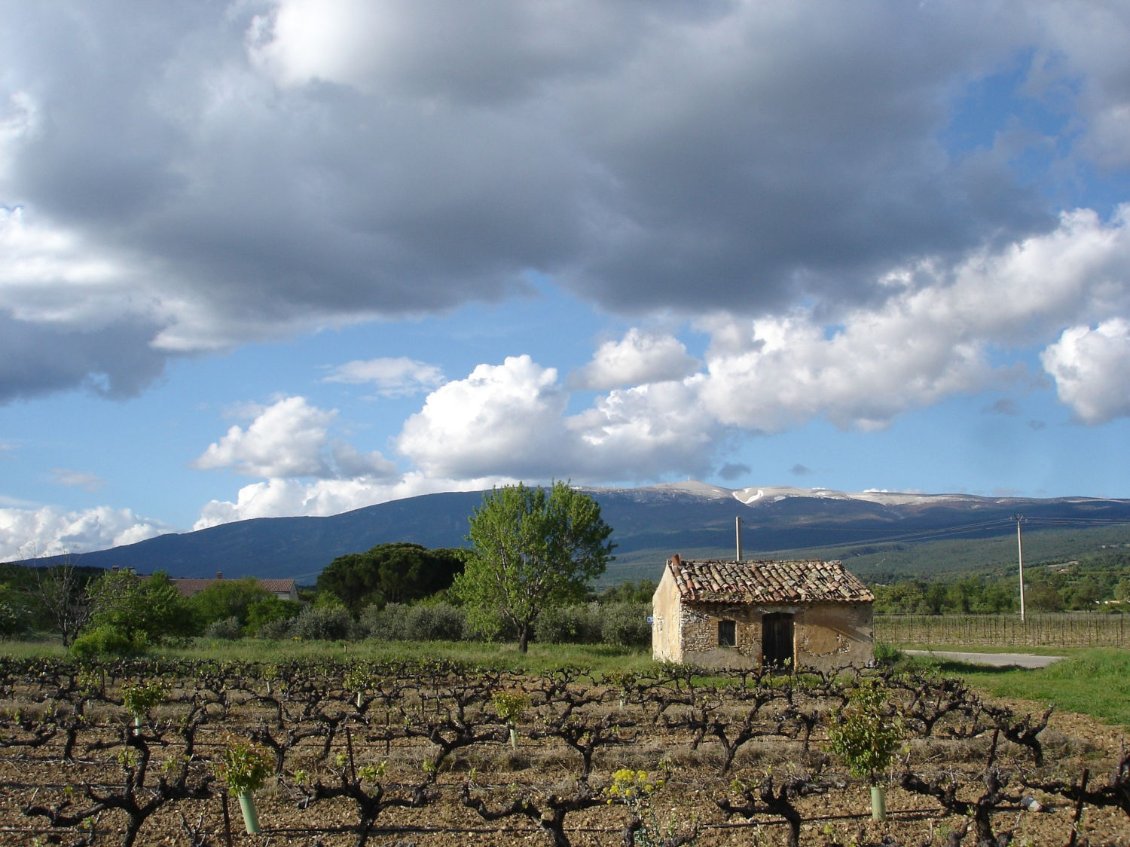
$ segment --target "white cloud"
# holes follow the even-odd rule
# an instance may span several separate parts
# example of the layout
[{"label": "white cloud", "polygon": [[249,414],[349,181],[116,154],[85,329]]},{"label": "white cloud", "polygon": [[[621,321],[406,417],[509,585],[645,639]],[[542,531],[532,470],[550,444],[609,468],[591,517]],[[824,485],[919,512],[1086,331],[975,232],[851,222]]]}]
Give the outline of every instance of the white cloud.
[{"label": "white cloud", "polygon": [[478,365],[466,379],[448,382],[428,396],[421,411],[407,419],[398,438],[398,449],[429,477],[481,477],[494,473],[517,477],[540,477],[560,466],[569,453],[569,443],[562,419],[568,397],[558,383],[556,369],[540,367],[527,355],[506,358],[502,365]]},{"label": "white cloud", "polygon": [[1126,207],[1106,226],[1091,211],[1081,210],[1064,215],[1057,230],[993,251],[985,251],[953,269],[927,262],[887,276],[890,298],[878,307],[845,311],[838,325],[828,327],[810,310],[745,322],[728,315],[699,322],[712,335],[712,345],[706,356],[708,376],[700,389],[704,410],[726,425],[774,433],[822,416],[843,427],[880,428],[905,410],[923,407],[958,393],[975,391],[1008,375],[989,366],[988,349],[1004,342],[1021,347],[1041,343],[1062,321],[1099,318],[1126,309],[1130,295],[1123,279],[1130,260],[1130,232]]},{"label": "white cloud", "polygon": [[387,26],[382,26],[380,8],[358,0],[280,0],[269,17],[256,17],[248,31],[247,42],[251,57],[284,85],[295,85],[317,80],[362,86],[375,66],[384,61],[389,49],[395,47]]},{"label": "white cloud", "polygon": [[103,506],[84,510],[66,511],[53,507],[43,507],[36,509],[0,508],[0,559],[5,561],[92,551],[134,543],[170,531],[167,526],[140,516],[128,509],[119,509]]},{"label": "white cloud", "polygon": [[581,476],[592,479],[654,479],[670,473],[680,473],[693,476],[705,473],[722,429],[715,419],[701,413],[700,378],[690,378],[681,382],[667,381],[613,391],[598,400],[592,408],[567,420],[570,432],[576,440],[573,452],[573,460]]},{"label": "white cloud", "polygon": [[672,380],[679,380],[695,372],[699,364],[688,353],[683,343],[673,336],[647,333],[633,327],[620,341],[607,341],[599,347],[588,365],[575,374],[571,381],[580,387],[601,390]]},{"label": "white cloud", "polygon": [[247,428],[232,426],[224,437],[209,446],[195,462],[196,467],[203,469],[231,468],[244,475],[267,477],[316,477],[329,479],[361,473],[383,475],[395,474],[395,467],[377,452],[362,454],[347,445],[330,443],[328,429],[338,413],[313,407],[302,397],[286,397],[261,410]]},{"label": "white cloud", "polygon": [[807,315],[753,321],[740,349],[717,350],[707,353],[708,375],[701,388],[702,410],[725,425],[761,432],[777,432],[823,416],[842,427],[881,428],[900,412],[934,402],[957,391],[970,390],[984,383],[989,374],[976,341],[963,338],[958,329],[917,326],[901,314],[853,314],[843,329],[830,335]]},{"label": "white cloud", "polygon": [[682,381],[671,380],[614,391],[598,399],[591,408],[575,415],[567,412],[569,394],[558,384],[555,369],[538,366],[529,356],[508,357],[501,366],[478,365],[466,379],[449,382],[428,396],[422,410],[407,420],[398,441],[399,448],[426,476],[484,476],[489,472],[529,481],[569,478],[575,481],[656,478],[668,472],[704,472],[719,426],[698,412],[695,378]]},{"label": "white cloud", "polygon": [[1046,371],[1054,378],[1059,398],[1072,408],[1079,421],[1090,424],[1101,424],[1119,417],[1130,417],[1130,394],[1127,389],[1130,372],[1130,321],[1120,318],[1111,318],[1095,327],[1077,326],[1065,330],[1057,342],[1048,346],[1041,355],[1041,361]]},{"label": "white cloud", "polygon": [[325,377],[325,381],[349,384],[373,384],[381,395],[391,397],[411,396],[436,387],[444,381],[443,373],[437,366],[405,357],[394,357],[351,361],[334,369]]}]

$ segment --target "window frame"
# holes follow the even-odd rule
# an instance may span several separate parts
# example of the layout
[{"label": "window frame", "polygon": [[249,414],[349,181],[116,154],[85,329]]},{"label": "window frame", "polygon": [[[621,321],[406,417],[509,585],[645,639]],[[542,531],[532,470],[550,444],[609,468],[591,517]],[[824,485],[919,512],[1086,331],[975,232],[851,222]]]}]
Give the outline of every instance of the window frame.
[{"label": "window frame", "polygon": [[719,619],[717,630],[717,639],[719,647],[736,647],[736,621],[732,619]]}]

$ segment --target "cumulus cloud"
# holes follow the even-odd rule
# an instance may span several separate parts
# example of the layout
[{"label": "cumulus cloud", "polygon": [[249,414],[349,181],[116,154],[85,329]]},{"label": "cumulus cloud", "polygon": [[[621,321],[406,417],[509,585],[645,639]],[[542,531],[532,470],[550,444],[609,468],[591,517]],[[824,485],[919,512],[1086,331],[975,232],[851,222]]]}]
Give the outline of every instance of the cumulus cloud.
[{"label": "cumulus cloud", "polygon": [[52,507],[30,508],[0,508],[0,560],[7,561],[90,551],[134,543],[172,530],[159,522],[147,519],[128,509],[115,509],[103,506],[91,509],[68,511]]},{"label": "cumulus cloud", "polygon": [[893,292],[881,306],[844,311],[839,324],[829,327],[810,309],[746,322],[729,315],[701,321],[712,337],[701,394],[706,410],[724,424],[762,432],[776,432],[821,416],[842,427],[881,428],[900,412],[929,405],[954,394],[974,391],[1009,376],[990,365],[988,350],[1003,340],[1018,346],[1040,344],[1061,321],[1088,318],[1126,309],[1128,295],[1123,273],[1130,256],[1130,229],[1125,208],[1107,225],[1087,210],[1065,214],[1056,231],[975,255],[953,269],[923,264],[890,274],[884,282]]},{"label": "cumulus cloud", "polygon": [[1095,327],[1079,326],[1066,329],[1055,343],[1048,346],[1041,355],[1041,361],[1046,371],[1054,378],[1059,398],[1071,407],[1078,419],[1087,424],[1098,424],[1120,417],[1130,416],[1130,396],[1127,392],[1127,378],[1130,373],[1130,322],[1122,318],[1112,318]]},{"label": "cumulus cloud", "polygon": [[571,417],[567,422],[572,441],[567,443],[573,448],[569,458],[573,466],[590,478],[653,479],[670,472],[698,476],[708,472],[710,459],[721,429],[716,420],[699,413],[699,380],[692,378],[681,382],[664,382],[613,391],[598,400],[589,410]]},{"label": "cumulus cloud", "polygon": [[[1048,173],[1069,173],[1079,164],[1125,165],[1124,17],[1097,8],[1082,16],[1039,5],[861,3],[836,11],[755,4],[559,4],[266,0],[262,3],[147,5],[125,12],[115,4],[94,0],[79,7],[20,3],[0,35],[0,205],[19,212],[17,249],[0,262],[0,315],[12,353],[51,350],[43,369],[0,372],[0,399],[89,385],[119,396],[140,391],[159,374],[167,357],[364,320],[430,313],[527,290],[531,269],[608,310],[699,315],[723,309],[755,316],[779,313],[802,299],[835,311],[884,299],[883,275],[927,258],[951,266],[991,242],[1019,241],[1055,227],[1042,192],[1021,171],[1026,146],[1003,155],[994,138],[1015,123],[1020,144],[1045,147],[1044,129],[1024,112],[1001,115],[983,151],[948,150],[943,137],[969,86],[1017,65],[1025,95],[1051,112],[1066,96],[1086,117]],[[614,387],[595,361],[592,384]]]},{"label": "cumulus cloud", "polygon": [[683,343],[673,336],[645,333],[634,327],[619,341],[609,341],[602,344],[597,350],[589,364],[574,375],[570,382],[578,387],[600,390],[664,381],[681,379],[695,372],[698,362],[689,355]]},{"label": "cumulus cloud", "polygon": [[[992,351],[1002,338],[1021,349],[1042,344],[1064,319],[1088,319],[1128,307],[1124,270],[1130,263],[1130,229],[1124,209],[1106,223],[1088,210],[1064,213],[1056,230],[976,253],[955,268],[926,261],[892,271],[880,282],[890,292],[883,301],[842,311],[837,323],[829,325],[815,307],[749,320],[726,314],[700,320],[696,325],[712,339],[701,368],[688,374],[691,359],[678,340],[631,331],[621,341],[604,343],[573,386],[608,386],[628,381],[640,384],[612,388],[581,412],[567,413],[570,395],[555,374],[526,356],[510,358],[500,366],[481,365],[466,379],[448,383],[428,396],[423,409],[405,424],[397,446],[426,473],[455,477],[496,471],[519,478],[561,476],[601,479],[648,479],[671,473],[698,474],[711,467],[720,446],[738,433],[773,433],[823,417],[844,428],[879,429],[906,411],[988,387],[1030,382],[1019,363],[993,360]],[[1117,414],[1118,392],[1103,393],[1099,386],[1125,379],[1120,321],[1094,332],[1067,336],[1045,355],[1045,367],[1058,379],[1062,399],[1079,409],[1095,409],[1097,395],[1106,398],[1102,412],[1079,412],[1093,423]],[[1083,371],[1078,362],[1085,350],[1091,371]]]},{"label": "cumulus cloud", "polygon": [[473,477],[499,473],[520,477],[539,477],[558,464],[565,439],[563,415],[568,397],[558,382],[556,369],[540,367],[529,355],[507,357],[501,365],[478,365],[466,379],[450,381],[429,395],[420,411],[407,419],[398,438],[398,449],[427,475],[441,477]]},{"label": "cumulus cloud", "polygon": [[405,357],[395,357],[351,361],[335,368],[325,377],[325,381],[349,384],[372,384],[381,395],[391,397],[402,397],[414,395],[435,388],[444,381],[443,373],[437,366]]},{"label": "cumulus cloud", "polygon": [[571,478],[577,481],[657,478],[668,472],[704,473],[718,425],[695,412],[696,390],[693,378],[615,390],[598,398],[589,409],[571,415],[567,410],[570,392],[558,382],[556,369],[542,367],[528,356],[509,357],[500,365],[480,365],[465,379],[449,382],[428,396],[422,409],[406,421],[397,442],[398,449],[426,475],[455,478],[498,474],[517,479]]},{"label": "cumulus cloud", "polygon": [[[167,359],[326,327],[433,314],[530,292],[533,277],[640,325],[689,326],[710,340],[699,361],[675,334],[634,329],[599,346],[588,363],[562,381],[553,363],[519,355],[477,367],[450,383],[435,365],[405,357],[349,361],[324,378],[397,398],[430,392],[395,444],[410,473],[335,436],[336,413],[291,396],[261,407],[206,448],[195,464],[255,478],[231,501],[213,501],[201,521],[327,510],[474,480],[585,477],[616,480],[715,468],[729,439],[827,419],[842,427],[880,429],[904,411],[1019,378],[1034,350],[1078,420],[1095,425],[1128,414],[1112,387],[1126,371],[1130,210],[1080,208],[1057,214],[1049,198],[1073,206],[1096,171],[1121,177],[1130,155],[1125,51],[1130,21],[1115,5],[862,2],[835,9],[752,3],[468,3],[451,0],[275,0],[124,7],[104,0],[67,5],[3,1],[0,36],[0,403],[83,387],[110,398],[134,396],[162,377]],[[63,518],[46,522],[65,536],[72,528]]]},{"label": "cumulus cloud", "polygon": [[362,454],[346,444],[330,443],[329,428],[337,413],[311,406],[304,397],[286,397],[261,410],[246,428],[235,425],[218,441],[211,444],[195,462],[196,467],[203,469],[229,468],[248,476],[273,477],[314,477],[330,479],[361,474],[383,476],[396,473],[395,466],[377,452]]}]

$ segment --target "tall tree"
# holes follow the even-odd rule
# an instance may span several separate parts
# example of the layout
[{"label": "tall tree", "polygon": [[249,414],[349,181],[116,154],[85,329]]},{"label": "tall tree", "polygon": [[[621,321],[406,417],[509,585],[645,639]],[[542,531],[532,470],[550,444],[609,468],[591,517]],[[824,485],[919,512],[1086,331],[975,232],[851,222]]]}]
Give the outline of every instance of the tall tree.
[{"label": "tall tree", "polygon": [[558,481],[549,489],[519,485],[496,489],[488,495],[470,519],[469,541],[474,545],[464,572],[456,579],[452,592],[469,607],[475,620],[491,622],[496,632],[505,621],[516,631],[519,650],[525,654],[535,621],[544,609],[582,599],[590,582],[603,572],[615,545],[607,541],[613,530],[602,520],[600,506],[594,499]]},{"label": "tall tree", "polygon": [[249,609],[257,603],[269,599],[273,599],[273,595],[256,579],[252,577],[217,580],[203,590],[188,599],[186,604],[196,617],[196,624],[200,629],[218,620],[234,617],[238,619],[240,626],[244,626],[248,623]]},{"label": "tall tree", "polygon": [[141,577],[129,570],[106,572],[100,579],[90,585],[88,592],[93,604],[93,613],[89,622],[94,626],[109,628],[120,633],[129,641],[140,647],[159,642],[163,637],[192,634],[192,616],[167,574],[159,571],[148,577]]},{"label": "tall tree", "polygon": [[60,635],[64,646],[69,646],[89,620],[93,611],[93,604],[87,592],[87,587],[91,581],[91,570],[77,568],[68,562],[59,565],[34,569],[35,581],[30,591],[31,600],[39,612],[41,619]]},{"label": "tall tree", "polygon": [[319,575],[316,586],[319,592],[328,592],[336,596],[355,614],[368,604],[375,603],[381,607],[390,602],[401,603],[423,598],[450,587],[456,574],[462,570],[466,551],[450,549],[429,549],[415,543],[401,542],[380,544],[363,553],[348,554],[334,559]]}]

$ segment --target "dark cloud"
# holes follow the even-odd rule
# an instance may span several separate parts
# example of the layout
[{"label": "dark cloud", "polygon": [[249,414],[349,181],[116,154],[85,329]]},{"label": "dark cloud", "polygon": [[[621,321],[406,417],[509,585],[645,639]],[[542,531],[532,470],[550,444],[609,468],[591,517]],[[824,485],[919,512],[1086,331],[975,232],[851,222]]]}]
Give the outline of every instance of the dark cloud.
[{"label": "dark cloud", "polygon": [[165,358],[151,349],[148,344],[155,328],[126,322],[91,330],[60,328],[14,320],[0,313],[0,403],[57,391],[85,388],[113,399],[120,399],[135,395],[154,382],[163,372]]},{"label": "dark cloud", "polygon": [[790,469],[790,473],[795,476],[806,476],[812,473],[812,469],[800,463],[793,465]]},{"label": "dark cloud", "polygon": [[[9,167],[0,173],[0,204],[22,205],[43,224],[68,228],[122,260],[167,321],[160,337],[126,333],[139,346],[126,356],[153,362],[152,344],[178,350],[209,348],[342,319],[428,312],[515,294],[531,269],[548,274],[600,306],[631,313],[776,310],[803,297],[833,313],[839,305],[884,296],[877,275],[922,257],[954,257],[987,240],[1013,237],[1049,227],[1044,202],[1004,155],[953,155],[938,142],[965,81],[1014,56],[1031,29],[1015,8],[1006,27],[981,5],[852,4],[851,9],[731,4],[587,3],[580,9],[506,2],[370,4],[341,0],[318,5],[318,14],[338,17],[337,42],[294,44],[317,34],[287,27],[286,3],[125,4],[107,0],[67,7],[8,2],[0,50],[7,67],[0,98],[29,98],[33,128],[7,143]],[[73,384],[76,364],[25,373],[16,394]],[[79,332],[61,332],[77,362],[91,342]],[[90,372],[134,373],[136,365],[101,363],[94,357]],[[144,383],[115,376],[108,385]]]},{"label": "dark cloud", "polygon": [[729,481],[739,480],[748,478],[752,472],[752,468],[744,463],[728,463],[719,468],[718,475],[723,479]]}]

